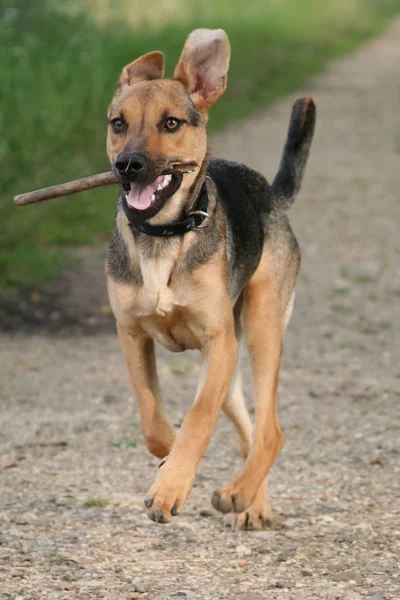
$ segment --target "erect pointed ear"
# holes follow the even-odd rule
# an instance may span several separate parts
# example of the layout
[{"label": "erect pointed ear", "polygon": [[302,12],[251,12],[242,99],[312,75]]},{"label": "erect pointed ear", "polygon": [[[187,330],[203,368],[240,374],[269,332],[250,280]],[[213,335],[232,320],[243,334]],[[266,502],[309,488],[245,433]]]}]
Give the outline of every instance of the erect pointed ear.
[{"label": "erect pointed ear", "polygon": [[159,79],[163,78],[164,74],[164,57],[163,53],[156,51],[147,53],[123,68],[118,84],[117,91],[121,91],[126,87],[140,81]]},{"label": "erect pointed ear", "polygon": [[221,29],[196,29],[188,37],[174,73],[174,79],[180,80],[185,86],[195,106],[200,110],[208,110],[213,103],[222,95],[226,88],[230,57],[230,44],[226,33]]}]

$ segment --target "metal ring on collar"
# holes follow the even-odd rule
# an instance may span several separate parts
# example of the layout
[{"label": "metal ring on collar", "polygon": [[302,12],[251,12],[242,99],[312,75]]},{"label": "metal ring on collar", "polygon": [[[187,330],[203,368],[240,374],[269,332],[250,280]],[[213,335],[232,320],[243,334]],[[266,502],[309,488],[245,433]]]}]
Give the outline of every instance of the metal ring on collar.
[{"label": "metal ring on collar", "polygon": [[208,227],[210,217],[208,213],[204,211],[198,210],[200,211],[193,211],[189,213],[188,212],[188,216],[196,215],[200,215],[205,217],[201,224],[202,225],[195,226],[194,229],[200,230]]}]

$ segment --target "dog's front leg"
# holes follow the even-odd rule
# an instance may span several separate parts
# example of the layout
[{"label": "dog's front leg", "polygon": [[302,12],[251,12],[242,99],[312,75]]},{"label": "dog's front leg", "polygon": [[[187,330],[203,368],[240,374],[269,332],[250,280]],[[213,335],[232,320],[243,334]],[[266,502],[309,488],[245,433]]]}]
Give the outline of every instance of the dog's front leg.
[{"label": "dog's front leg", "polygon": [[192,407],[185,416],[183,423],[167,461],[161,466],[145,501],[149,516],[154,522],[164,523],[170,520],[171,516],[177,515],[187,498],[191,490],[195,479],[197,466],[209,443],[215,424],[217,416],[227,392],[236,365],[238,350],[238,346],[234,333],[233,322],[228,331],[221,331],[210,340],[203,352],[206,369],[204,383]]},{"label": "dog's front leg", "polygon": [[165,412],[161,397],[157,373],[154,346],[154,341],[142,335],[133,335],[127,332],[119,323],[117,327],[120,342],[132,385],[134,389],[138,403],[141,417],[141,425],[146,444],[150,452],[159,458],[163,458],[168,455],[174,443],[175,433]]}]

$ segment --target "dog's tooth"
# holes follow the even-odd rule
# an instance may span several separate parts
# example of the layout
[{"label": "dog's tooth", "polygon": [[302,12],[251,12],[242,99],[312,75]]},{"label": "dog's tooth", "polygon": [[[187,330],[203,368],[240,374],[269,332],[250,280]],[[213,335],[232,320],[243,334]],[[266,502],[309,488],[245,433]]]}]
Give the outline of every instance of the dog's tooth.
[{"label": "dog's tooth", "polygon": [[157,188],[157,190],[161,190],[163,187],[163,183],[160,183]]},{"label": "dog's tooth", "polygon": [[151,200],[155,200],[155,195],[153,192],[151,199]]}]

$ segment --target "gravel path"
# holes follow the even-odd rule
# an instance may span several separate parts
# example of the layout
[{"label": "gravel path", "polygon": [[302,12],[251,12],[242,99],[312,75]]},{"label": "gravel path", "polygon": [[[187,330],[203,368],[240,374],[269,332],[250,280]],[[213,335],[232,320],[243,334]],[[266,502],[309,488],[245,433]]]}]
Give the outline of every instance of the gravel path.
[{"label": "gravel path", "polygon": [[[400,599],[400,459],[399,438],[400,355],[396,330],[400,320],[399,172],[400,168],[400,19],[382,36],[349,58],[333,64],[305,88],[244,123],[235,123],[213,139],[214,154],[244,161],[271,176],[276,172],[293,99],[311,93],[318,106],[318,126],[303,190],[290,215],[304,253],[294,315],[286,335],[280,387],[280,416],[287,443],[271,474],[270,497],[276,516],[272,529],[260,532],[231,531],[225,519],[210,508],[211,491],[229,481],[240,468],[238,445],[230,424],[221,416],[213,440],[201,464],[196,485],[182,515],[172,525],[158,526],[148,520],[141,504],[159,462],[146,453],[139,429],[138,415],[115,334],[103,332],[98,335],[0,336],[0,599],[165,600],[177,597],[200,599],[356,600],[364,597],[391,600]],[[178,425],[194,394],[199,369],[197,354],[173,355],[162,352],[160,366],[164,393],[174,420]],[[95,290],[99,308],[104,302],[104,281],[101,274]],[[74,303],[86,286],[85,270],[76,282]]]}]

